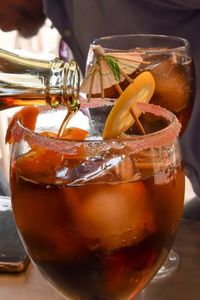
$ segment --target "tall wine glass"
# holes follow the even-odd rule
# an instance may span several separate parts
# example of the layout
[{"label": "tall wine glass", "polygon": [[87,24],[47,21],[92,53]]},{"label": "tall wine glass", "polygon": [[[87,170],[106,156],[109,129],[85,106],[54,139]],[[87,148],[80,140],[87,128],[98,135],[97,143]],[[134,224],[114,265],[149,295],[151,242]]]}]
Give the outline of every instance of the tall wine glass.
[{"label": "tall wine glass", "polygon": [[[181,135],[183,134],[190,118],[193,106],[195,89],[194,78],[194,70],[190,46],[189,42],[185,39],[178,37],[162,35],[142,34],[131,34],[127,35],[120,35],[103,37],[95,39],[91,45],[89,50],[86,67],[86,74],[95,61],[94,46],[99,45],[103,48],[105,54],[108,53],[114,55],[116,53],[121,54],[134,52],[141,57],[141,62],[136,68],[133,62],[133,71],[131,71],[131,59],[127,61],[127,64],[130,69],[128,76],[134,79],[139,74],[147,70],[153,74],[156,83],[155,92],[150,102],[161,106],[169,110],[175,114],[181,123],[182,125]],[[177,268],[179,264],[179,256],[175,251],[171,250],[170,254],[164,265],[159,271],[155,279],[165,278],[173,273]],[[117,97],[118,91],[113,84],[104,90],[105,97]],[[129,83],[127,80],[122,78],[120,85],[123,91]],[[118,55],[116,62],[118,62]],[[123,59],[123,64],[125,63]]]},{"label": "tall wine glass", "polygon": [[[90,46],[87,59],[86,68],[86,74],[91,65],[94,63],[95,57],[93,50],[95,45],[100,45],[103,49],[105,53],[113,54],[117,52],[118,54],[129,53],[134,51],[141,57],[141,61],[136,68],[134,62],[133,66],[133,70],[131,73],[131,62],[127,61],[130,70],[128,76],[134,78],[139,74],[147,70],[153,74],[156,83],[155,92],[151,100],[151,103],[157,104],[173,112],[178,118],[182,125],[182,134],[184,131],[190,118],[193,106],[195,87],[195,80],[193,61],[191,55],[190,43],[186,39],[178,37],[164,35],[142,34],[131,34],[127,35],[119,35],[97,38]],[[105,96],[117,98],[119,92],[112,86],[111,86],[105,90]],[[126,79],[120,81],[121,90],[124,90],[129,83]]]},{"label": "tall wine glass", "polygon": [[[79,111],[68,125],[67,134],[75,127],[76,135],[71,134],[69,139],[57,139],[53,133],[58,131],[59,120],[65,117],[66,109],[52,110],[42,109],[37,119],[35,132],[25,127],[18,121],[12,130],[12,138],[14,142],[11,160],[11,179],[12,205],[16,223],[26,250],[32,261],[49,282],[68,299],[127,299],[134,298],[152,278],[163,263],[167,256],[177,230],[183,207],[184,195],[184,171],[177,138],[180,126],[177,118],[171,113],[164,109],[147,104],[139,105],[139,109],[145,114],[156,114],[155,123],[158,127],[144,136],[128,134],[114,139],[102,139],[102,127],[104,123],[106,107],[90,108],[90,115]],[[86,132],[90,133],[84,141],[77,138]]]}]

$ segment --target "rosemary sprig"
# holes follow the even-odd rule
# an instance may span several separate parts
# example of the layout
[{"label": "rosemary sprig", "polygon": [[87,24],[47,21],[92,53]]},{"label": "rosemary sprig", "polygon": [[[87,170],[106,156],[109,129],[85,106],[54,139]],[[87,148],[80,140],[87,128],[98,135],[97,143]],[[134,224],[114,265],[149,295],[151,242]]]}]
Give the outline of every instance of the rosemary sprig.
[{"label": "rosemary sprig", "polygon": [[119,82],[121,77],[120,69],[118,63],[116,59],[108,55],[104,55],[104,58],[111,70],[113,74],[116,81]]}]

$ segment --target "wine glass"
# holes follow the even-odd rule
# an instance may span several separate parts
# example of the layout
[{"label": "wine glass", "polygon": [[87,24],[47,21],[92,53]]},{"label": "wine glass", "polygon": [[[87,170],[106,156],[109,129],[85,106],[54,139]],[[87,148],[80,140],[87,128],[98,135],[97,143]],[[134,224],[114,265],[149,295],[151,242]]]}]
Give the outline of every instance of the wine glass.
[{"label": "wine glass", "polygon": [[[66,109],[57,109],[41,108],[34,131],[24,127],[20,120],[16,122],[11,132],[14,143],[11,158],[11,180],[12,206],[17,226],[26,251],[45,279],[68,299],[127,299],[134,298],[152,278],[166,259],[177,229],[183,208],[184,194],[184,173],[183,164],[177,139],[180,128],[180,124],[174,114],[160,107],[144,104],[137,104],[140,111],[155,118],[154,129],[143,136],[133,134],[131,130],[118,138],[102,139],[102,131],[108,107],[89,108],[89,115],[80,110],[70,121],[62,139],[57,139],[56,134],[59,129],[59,121],[65,117]],[[79,138],[83,136],[87,136],[83,141]]]},{"label": "wine glass", "polygon": [[[119,54],[134,52],[141,57],[141,61],[136,67],[134,62],[131,72],[131,59],[135,59],[130,57],[130,60],[127,60],[127,64],[130,70],[128,76],[134,78],[139,74],[147,70],[153,74],[156,83],[155,92],[151,100],[151,103],[157,104],[173,112],[178,118],[182,125],[182,134],[184,131],[190,118],[193,106],[195,89],[194,74],[194,68],[191,53],[190,43],[186,39],[178,37],[164,35],[142,34],[130,34],[126,35],[117,35],[98,38],[90,45],[86,65],[86,75],[91,65],[94,63],[95,57],[93,50],[95,45],[100,45],[103,49],[105,53],[113,54],[117,52]],[[111,86],[105,90],[105,96],[117,98],[119,92],[112,86]],[[120,84],[123,91],[129,83],[123,75]],[[122,64],[125,64],[124,59]],[[121,62],[118,55],[119,62]]]},{"label": "wine glass", "polygon": [[[98,38],[91,44],[89,49],[86,66],[86,76],[96,59],[94,52],[94,47],[100,45],[105,53],[114,57],[117,52],[116,62],[120,62],[119,54],[130,53],[135,53],[140,56],[141,61],[137,66],[133,60],[133,66],[131,72],[131,56],[127,63],[129,71],[128,77],[133,79],[139,74],[147,70],[151,72],[155,80],[155,92],[150,102],[161,106],[169,110],[175,114],[181,123],[182,127],[180,135],[184,133],[191,116],[193,106],[195,89],[194,78],[194,70],[190,46],[189,42],[185,39],[178,37],[164,35],[142,34],[131,34],[127,35],[117,35]],[[163,266],[159,271],[155,279],[165,278],[173,273],[177,268],[179,264],[179,256],[175,251],[171,250],[168,258]],[[118,90],[114,84],[104,90],[105,97],[118,97]],[[123,91],[130,83],[123,75],[119,84]],[[126,67],[123,59],[122,69]]]}]

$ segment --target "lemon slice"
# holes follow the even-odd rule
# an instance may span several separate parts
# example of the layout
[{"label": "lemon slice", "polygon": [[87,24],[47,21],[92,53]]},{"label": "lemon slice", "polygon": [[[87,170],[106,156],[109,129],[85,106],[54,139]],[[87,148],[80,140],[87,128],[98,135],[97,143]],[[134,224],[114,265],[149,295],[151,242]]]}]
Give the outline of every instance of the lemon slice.
[{"label": "lemon slice", "polygon": [[147,71],[145,71],[135,78],[134,82],[129,85],[123,92],[118,99],[114,105],[107,119],[104,127],[103,136],[105,138],[114,138],[120,135],[130,128],[133,125],[134,121],[129,109],[133,108],[137,118],[141,113],[135,106],[137,102],[148,103],[153,95],[155,88],[155,81],[151,73]]}]

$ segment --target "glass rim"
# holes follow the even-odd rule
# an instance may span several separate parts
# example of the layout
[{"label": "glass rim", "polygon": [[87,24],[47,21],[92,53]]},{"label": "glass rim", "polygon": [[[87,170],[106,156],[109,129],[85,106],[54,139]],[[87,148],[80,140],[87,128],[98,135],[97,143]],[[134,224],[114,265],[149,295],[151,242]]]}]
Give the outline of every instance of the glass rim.
[{"label": "glass rim", "polygon": [[[110,145],[111,148],[119,147],[119,144],[125,146],[129,146],[133,152],[138,152],[145,149],[152,148],[161,148],[165,146],[173,144],[177,138],[181,129],[181,125],[176,116],[171,112],[159,106],[153,104],[141,103],[137,103],[138,108],[143,112],[149,112],[162,117],[170,122],[166,127],[160,130],[150,133],[143,135],[123,135],[119,137],[106,139],[97,139],[73,140],[69,140],[62,138],[57,139],[57,138],[42,135],[38,132],[35,132],[23,126],[19,119],[15,124],[12,130],[12,135],[14,143],[18,143],[21,139],[27,141],[29,145],[37,145],[56,152],[67,153],[73,152],[75,147],[83,145],[89,145],[87,146],[97,145]],[[41,110],[40,113],[42,113],[52,110],[49,108]],[[57,109],[53,111],[56,113]]]},{"label": "glass rim", "polygon": [[[169,52],[177,50],[183,50],[188,47],[190,47],[190,42],[185,38],[177,36],[161,34],[146,34],[140,33],[142,34],[122,34],[114,35],[102,36],[94,39],[91,43],[91,45],[97,45],[97,42],[100,41],[113,40],[119,38],[124,38],[122,39],[133,37],[142,38],[146,37],[150,38],[163,39],[170,39],[175,41],[179,41],[183,43],[183,45],[182,46],[172,47],[169,48],[164,50],[163,49],[149,50],[144,50],[148,53],[149,52],[156,52],[160,53],[165,52]],[[121,49],[106,47],[102,47],[106,50],[111,51],[115,50],[120,51],[127,51],[127,49]]]}]

